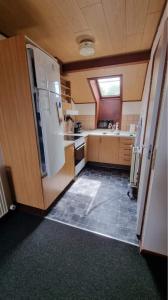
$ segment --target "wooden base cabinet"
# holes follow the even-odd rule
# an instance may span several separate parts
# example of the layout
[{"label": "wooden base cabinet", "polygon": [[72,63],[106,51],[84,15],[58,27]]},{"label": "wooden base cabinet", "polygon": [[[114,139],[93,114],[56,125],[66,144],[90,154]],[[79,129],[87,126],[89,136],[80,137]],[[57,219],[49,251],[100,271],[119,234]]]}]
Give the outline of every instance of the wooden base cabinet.
[{"label": "wooden base cabinet", "polygon": [[128,138],[109,136],[91,136],[91,134],[88,138],[88,161],[95,162],[114,164],[125,165],[131,165],[131,159],[132,147],[134,140],[133,138]]},{"label": "wooden base cabinet", "polygon": [[75,146],[71,145],[65,148],[65,163],[63,167],[55,176],[49,177],[44,177],[42,180],[44,199],[45,209],[47,209],[52,203],[75,177],[74,158],[74,147]]},{"label": "wooden base cabinet", "polygon": [[88,161],[90,161],[99,162],[99,158],[100,146],[100,136],[89,136],[88,139],[88,152],[87,150],[88,157]]},{"label": "wooden base cabinet", "polygon": [[130,138],[120,138],[119,151],[119,164],[124,165],[130,166],[131,165],[132,149],[134,139]]},{"label": "wooden base cabinet", "polygon": [[103,163],[116,164],[118,163],[119,151],[119,139],[118,137],[114,137],[102,136],[104,137],[100,137],[99,158],[99,161]]}]

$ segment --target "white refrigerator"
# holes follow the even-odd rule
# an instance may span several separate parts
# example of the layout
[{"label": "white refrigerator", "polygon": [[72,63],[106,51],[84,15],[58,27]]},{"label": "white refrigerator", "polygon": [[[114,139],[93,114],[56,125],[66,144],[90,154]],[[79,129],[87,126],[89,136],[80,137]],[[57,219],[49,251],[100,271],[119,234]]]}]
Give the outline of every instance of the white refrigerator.
[{"label": "white refrigerator", "polygon": [[55,59],[51,57],[41,50],[31,45],[27,45],[27,53],[30,77],[32,94],[33,104],[37,138],[38,144],[39,156],[41,171],[42,176],[52,176],[58,172],[63,166],[65,162],[64,145],[63,123],[62,102],[61,98],[60,77],[60,70],[59,65]]}]

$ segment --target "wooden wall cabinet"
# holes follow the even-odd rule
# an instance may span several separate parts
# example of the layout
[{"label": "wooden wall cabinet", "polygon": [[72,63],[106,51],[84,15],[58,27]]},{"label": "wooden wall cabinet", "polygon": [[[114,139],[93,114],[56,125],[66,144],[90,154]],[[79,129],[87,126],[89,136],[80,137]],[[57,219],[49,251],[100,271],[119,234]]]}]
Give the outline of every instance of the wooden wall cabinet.
[{"label": "wooden wall cabinet", "polygon": [[88,139],[88,161],[113,164],[126,165],[130,166],[131,164],[132,147],[134,140],[133,138],[114,137],[112,136],[89,136]]},{"label": "wooden wall cabinet", "polygon": [[43,187],[44,197],[45,209],[46,209],[52,204],[53,200],[57,198],[60,194],[73,179],[74,179],[75,175],[74,156],[74,147],[75,146],[71,145],[65,148],[65,163],[63,167],[55,176],[49,177],[44,177],[42,181]]}]

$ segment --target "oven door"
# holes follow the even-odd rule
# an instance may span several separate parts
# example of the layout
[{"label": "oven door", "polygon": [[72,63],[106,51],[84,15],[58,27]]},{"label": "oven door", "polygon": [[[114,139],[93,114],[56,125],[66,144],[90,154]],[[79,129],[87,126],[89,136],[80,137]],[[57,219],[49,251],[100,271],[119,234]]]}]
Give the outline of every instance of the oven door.
[{"label": "oven door", "polygon": [[75,175],[79,174],[80,171],[84,168],[85,164],[85,160],[84,153],[85,143],[83,143],[83,144],[79,146],[76,148],[75,149]]},{"label": "oven door", "polygon": [[85,144],[83,142],[83,144],[76,148],[75,151],[75,166],[77,166],[84,158],[84,148]]}]

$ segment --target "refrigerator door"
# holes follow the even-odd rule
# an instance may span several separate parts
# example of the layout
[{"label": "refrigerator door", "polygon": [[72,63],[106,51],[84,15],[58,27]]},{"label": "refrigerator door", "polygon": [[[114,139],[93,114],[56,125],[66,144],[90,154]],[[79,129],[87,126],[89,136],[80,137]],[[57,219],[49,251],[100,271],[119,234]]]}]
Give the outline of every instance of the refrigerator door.
[{"label": "refrigerator door", "polygon": [[61,102],[59,96],[53,93],[43,90],[39,90],[39,107],[41,118],[41,125],[43,136],[43,140],[45,156],[46,167],[47,175],[52,176],[58,172],[63,166],[65,162],[64,147],[64,139],[62,122],[60,122],[61,112]]}]

